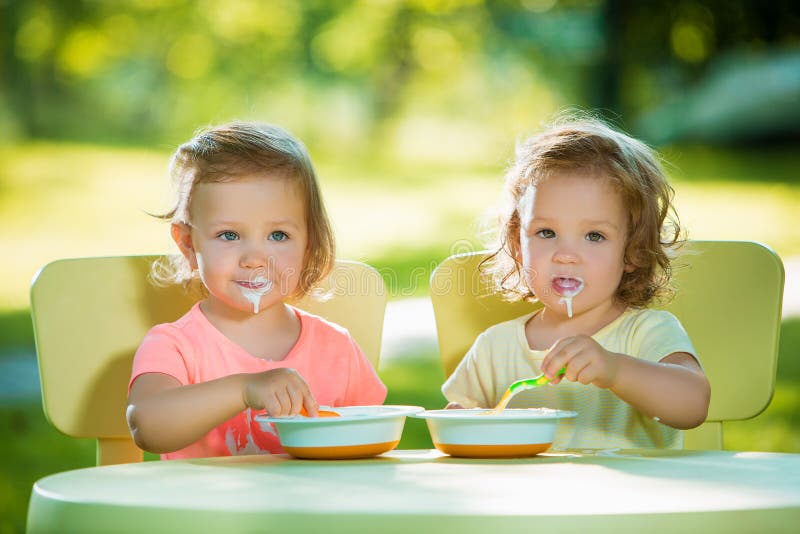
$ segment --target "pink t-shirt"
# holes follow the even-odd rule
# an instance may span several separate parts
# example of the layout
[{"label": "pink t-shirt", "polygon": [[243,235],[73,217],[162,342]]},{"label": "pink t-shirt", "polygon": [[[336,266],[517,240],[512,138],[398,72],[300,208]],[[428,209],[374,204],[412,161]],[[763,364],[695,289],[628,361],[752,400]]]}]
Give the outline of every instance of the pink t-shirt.
[{"label": "pink t-shirt", "polygon": [[[293,368],[304,378],[318,403],[325,406],[375,405],[384,402],[387,391],[373,368],[347,330],[318,316],[294,309],[301,323],[301,331],[297,342],[282,361],[270,361],[254,357],[225,336],[211,324],[197,305],[175,322],[157,325],[148,332],[135,354],[129,389],[138,376],[145,373],[162,373],[172,376],[184,385],[199,383],[238,373],[255,373],[280,368]],[[247,409],[212,430],[200,440],[178,451],[161,455],[161,459],[170,459],[284,452],[275,433],[263,432],[254,417],[258,412]]]}]

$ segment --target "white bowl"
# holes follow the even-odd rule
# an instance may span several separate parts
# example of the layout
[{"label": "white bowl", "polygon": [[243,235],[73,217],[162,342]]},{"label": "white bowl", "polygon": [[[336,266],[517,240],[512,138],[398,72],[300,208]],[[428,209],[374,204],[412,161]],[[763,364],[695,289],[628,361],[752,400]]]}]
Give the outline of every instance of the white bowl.
[{"label": "white bowl", "polygon": [[382,406],[320,407],[340,413],[340,417],[322,417],[312,418],[298,415],[293,417],[269,417],[265,415],[259,415],[255,417],[264,431],[271,432],[274,424],[282,446],[287,453],[298,458],[321,459],[344,459],[374,456],[394,449],[399,444],[406,416],[425,411],[422,407],[413,406],[381,405]]},{"label": "white bowl", "polygon": [[417,413],[413,417],[425,419],[435,447],[450,456],[481,458],[524,457],[546,452],[552,444],[558,419],[576,417],[576,412],[537,408],[535,409],[506,409],[494,416],[488,409],[464,409],[434,410]]}]

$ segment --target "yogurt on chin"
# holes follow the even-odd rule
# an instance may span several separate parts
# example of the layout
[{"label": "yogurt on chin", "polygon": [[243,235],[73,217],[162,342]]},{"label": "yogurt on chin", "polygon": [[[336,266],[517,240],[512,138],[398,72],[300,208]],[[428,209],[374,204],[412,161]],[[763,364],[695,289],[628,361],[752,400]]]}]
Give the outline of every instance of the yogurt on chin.
[{"label": "yogurt on chin", "polygon": [[240,289],[243,295],[253,306],[253,313],[258,315],[260,307],[260,301],[262,297],[272,289],[272,281],[262,276],[256,276],[256,277],[245,282],[239,282]]},{"label": "yogurt on chin", "polygon": [[558,302],[566,305],[568,318],[572,318],[573,314],[573,298],[579,294],[583,289],[585,285],[583,279],[579,277],[562,276],[557,275],[552,278],[551,284],[555,293],[561,296]]}]

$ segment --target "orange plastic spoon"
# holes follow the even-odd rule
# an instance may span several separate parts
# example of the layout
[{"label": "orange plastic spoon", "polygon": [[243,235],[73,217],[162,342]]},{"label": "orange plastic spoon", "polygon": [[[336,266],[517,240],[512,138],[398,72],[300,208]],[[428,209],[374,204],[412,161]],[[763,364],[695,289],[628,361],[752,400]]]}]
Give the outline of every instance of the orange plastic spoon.
[{"label": "orange plastic spoon", "polygon": [[[318,410],[318,417],[340,417],[340,414],[334,411],[324,410]],[[308,414],[305,408],[306,407],[302,407],[299,413],[301,415],[308,417]]]}]

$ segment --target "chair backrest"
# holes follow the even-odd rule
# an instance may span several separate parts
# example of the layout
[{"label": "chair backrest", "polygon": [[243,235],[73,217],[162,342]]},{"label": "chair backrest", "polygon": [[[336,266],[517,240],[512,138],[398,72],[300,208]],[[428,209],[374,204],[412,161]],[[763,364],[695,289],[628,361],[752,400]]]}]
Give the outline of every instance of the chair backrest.
[{"label": "chair backrest", "polygon": [[[676,297],[663,308],[678,316],[690,336],[711,384],[712,394],[707,423],[685,433],[683,446],[690,449],[722,449],[722,421],[750,419],[768,407],[774,391],[784,278],[783,264],[777,254],[764,245],[751,242],[719,241],[690,241],[674,263],[674,281],[677,291]],[[488,327],[532,311],[541,305],[521,302],[510,303],[494,293],[478,271],[478,264],[485,258],[486,252],[450,256],[438,266],[431,278],[431,292],[441,356],[446,376],[450,375],[478,335]]]},{"label": "chair backrest", "polygon": [[[31,307],[45,415],[52,425],[64,434],[78,438],[94,438],[98,440],[97,465],[141,461],[143,456],[130,437],[125,418],[128,385],[134,353],[148,330],[156,324],[177,320],[194,304],[199,294],[192,296],[179,287],[160,288],[152,284],[148,277],[151,265],[158,256],[123,256],[58,260],[45,266],[35,277],[31,291]],[[378,272],[365,264],[351,261],[338,261],[324,288],[330,289],[331,298],[325,302],[306,298],[294,305],[347,327],[369,360],[377,370],[387,296],[383,281]]]}]

